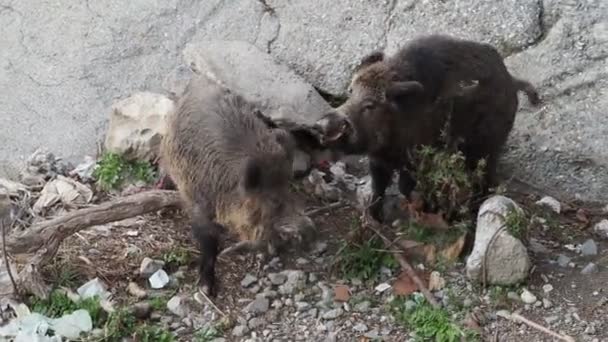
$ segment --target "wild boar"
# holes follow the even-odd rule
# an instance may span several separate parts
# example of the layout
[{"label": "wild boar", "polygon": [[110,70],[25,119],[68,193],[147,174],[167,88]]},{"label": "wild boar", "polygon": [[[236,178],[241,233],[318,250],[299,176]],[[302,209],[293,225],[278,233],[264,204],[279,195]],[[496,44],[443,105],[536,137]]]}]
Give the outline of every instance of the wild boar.
[{"label": "wild boar", "polygon": [[241,242],[226,250],[268,248],[267,252],[273,254],[291,244],[296,245],[310,240],[315,226],[311,219],[304,214],[301,206],[289,189],[292,172],[292,164],[294,143],[290,134],[280,129],[270,129],[255,115],[256,107],[240,95],[201,76],[192,79],[179,101],[175,114],[169,118],[167,133],[163,140],[161,150],[163,167],[175,183],[185,206],[191,216],[191,229],[201,251],[199,270],[199,289],[208,295],[216,295],[215,266],[219,252],[220,236],[225,230],[237,234]]},{"label": "wild boar", "polygon": [[414,39],[389,58],[381,52],[374,52],[366,56],[355,69],[349,88],[350,95],[346,102],[335,110],[321,117],[314,126],[325,146],[351,154],[368,154],[373,193],[370,212],[375,219],[381,221],[382,198],[386,189],[390,184],[393,170],[399,170],[399,190],[407,197],[417,184],[409,172],[415,168],[408,156],[408,151],[419,145],[439,145],[443,127],[448,127],[447,136],[465,156],[468,168],[473,169],[483,157],[486,161],[485,190],[496,183],[496,166],[500,152],[512,128],[518,105],[517,91],[524,91],[532,104],[537,105],[540,101],[538,93],[529,82],[513,77],[508,71],[498,51],[490,45],[441,35],[428,35]]}]

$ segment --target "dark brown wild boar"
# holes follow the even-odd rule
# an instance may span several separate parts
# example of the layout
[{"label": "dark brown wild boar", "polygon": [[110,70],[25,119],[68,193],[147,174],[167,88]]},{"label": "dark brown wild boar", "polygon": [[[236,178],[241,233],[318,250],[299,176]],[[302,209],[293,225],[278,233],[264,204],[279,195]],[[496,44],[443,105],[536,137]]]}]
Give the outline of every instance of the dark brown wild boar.
[{"label": "dark brown wild boar", "polygon": [[189,84],[179,102],[175,114],[168,121],[168,131],[162,143],[162,162],[164,168],[175,183],[191,216],[191,228],[201,250],[199,281],[201,291],[210,295],[215,294],[215,265],[219,250],[219,238],[225,228],[239,236],[241,242],[228,249],[267,249],[268,253],[273,253],[289,245],[307,242],[314,228],[313,222],[304,214],[289,190],[289,183],[292,178],[293,141],[291,136],[282,129],[270,129],[254,114],[256,109],[242,97],[204,77],[196,77]]},{"label": "dark brown wild boar", "polygon": [[496,167],[500,152],[512,128],[518,105],[517,91],[524,91],[533,105],[540,103],[538,93],[529,82],[514,77],[510,74],[497,50],[490,45],[439,35],[430,35],[420,37],[410,42],[393,56],[387,57],[381,52],[374,52],[364,57],[355,71],[349,88],[350,96],[342,106],[322,117],[314,127],[320,132],[324,145],[351,154],[366,154],[369,158],[373,192],[370,210],[373,217],[381,221],[382,198],[386,189],[390,184],[393,171],[399,169],[399,189],[407,197],[414,188],[416,183],[409,171],[414,169],[407,152],[419,145],[439,145],[442,128],[449,127],[447,135],[449,141],[459,142],[456,147],[464,153],[468,169],[474,169],[481,158],[486,160],[486,174],[483,188],[485,193],[488,187],[495,185]]}]

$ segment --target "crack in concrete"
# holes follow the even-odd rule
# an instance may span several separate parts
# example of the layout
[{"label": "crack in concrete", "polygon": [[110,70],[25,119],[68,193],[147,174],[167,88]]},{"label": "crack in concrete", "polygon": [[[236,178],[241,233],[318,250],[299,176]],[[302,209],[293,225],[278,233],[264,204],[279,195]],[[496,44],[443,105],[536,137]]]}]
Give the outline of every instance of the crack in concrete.
[{"label": "crack in concrete", "polygon": [[[269,15],[271,18],[275,18],[277,24],[276,31],[273,37],[267,41],[266,52],[270,54],[274,43],[278,39],[281,28],[281,23],[279,18],[274,8],[265,0],[256,0],[264,7],[264,13]],[[260,28],[261,26],[261,21],[264,17],[264,14],[260,19]],[[256,39],[257,42],[257,36]]]},{"label": "crack in concrete", "polygon": [[25,76],[31,81],[35,84],[41,87],[48,87],[48,88],[60,86],[66,83],[67,79],[60,82],[54,83],[48,83],[42,82],[36,79],[31,75],[25,71],[17,69],[10,59],[8,62],[9,69],[11,69],[14,73],[19,74]]}]

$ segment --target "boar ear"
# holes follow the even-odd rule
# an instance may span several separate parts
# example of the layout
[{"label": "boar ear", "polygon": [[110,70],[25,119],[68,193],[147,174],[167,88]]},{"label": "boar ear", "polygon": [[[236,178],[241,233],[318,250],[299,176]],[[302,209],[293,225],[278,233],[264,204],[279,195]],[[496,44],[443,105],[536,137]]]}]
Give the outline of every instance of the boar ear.
[{"label": "boar ear", "polygon": [[247,161],[245,165],[243,178],[242,182],[243,188],[246,192],[252,192],[260,188],[262,181],[263,176],[263,172],[260,164],[258,160],[250,157]]},{"label": "boar ear", "polygon": [[384,53],[381,51],[375,51],[363,57],[359,64],[355,69],[355,71],[357,71],[364,67],[384,60]]},{"label": "boar ear", "polygon": [[401,97],[416,94],[422,93],[424,90],[424,86],[420,82],[414,81],[395,81],[390,83],[386,90],[386,97],[389,99],[397,99]]}]

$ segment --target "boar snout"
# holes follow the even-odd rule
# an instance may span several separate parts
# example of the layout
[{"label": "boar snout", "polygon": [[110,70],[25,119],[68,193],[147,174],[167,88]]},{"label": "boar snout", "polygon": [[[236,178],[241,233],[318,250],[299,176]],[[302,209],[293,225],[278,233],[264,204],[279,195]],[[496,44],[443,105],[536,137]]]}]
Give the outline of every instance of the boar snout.
[{"label": "boar snout", "polygon": [[328,143],[334,142],[351,133],[353,125],[347,116],[341,113],[335,111],[323,115],[315,124],[313,128],[319,135],[319,139],[322,145],[326,145]]}]

